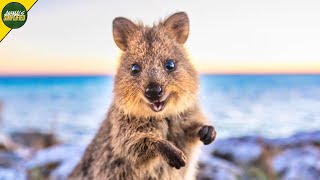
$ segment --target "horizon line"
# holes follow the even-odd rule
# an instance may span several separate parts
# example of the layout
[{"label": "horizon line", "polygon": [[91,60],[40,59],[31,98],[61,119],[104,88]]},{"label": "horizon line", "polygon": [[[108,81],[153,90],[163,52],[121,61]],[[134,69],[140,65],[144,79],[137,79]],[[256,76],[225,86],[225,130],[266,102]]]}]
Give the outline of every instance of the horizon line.
[{"label": "horizon line", "polygon": [[[50,73],[46,74],[0,74],[0,77],[106,77],[115,76],[115,74],[113,73],[106,74],[92,73],[84,73],[66,74],[56,73],[58,74],[53,73]],[[320,72],[277,72],[273,73],[269,72],[247,72],[249,73],[244,72],[226,73],[220,73],[214,72],[210,73],[206,72],[199,72],[199,75],[233,75],[235,76],[240,75],[238,76],[245,75],[320,75]]]}]

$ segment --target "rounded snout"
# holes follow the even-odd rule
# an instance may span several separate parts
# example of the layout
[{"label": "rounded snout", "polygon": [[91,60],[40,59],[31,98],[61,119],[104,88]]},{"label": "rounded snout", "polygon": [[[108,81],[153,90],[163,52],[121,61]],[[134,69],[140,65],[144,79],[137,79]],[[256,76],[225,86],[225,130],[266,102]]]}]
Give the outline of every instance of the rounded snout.
[{"label": "rounded snout", "polygon": [[152,82],[151,84],[150,82],[146,88],[145,92],[145,96],[148,100],[152,102],[160,100],[160,99],[163,95],[164,94],[162,89],[160,85],[156,83]]}]

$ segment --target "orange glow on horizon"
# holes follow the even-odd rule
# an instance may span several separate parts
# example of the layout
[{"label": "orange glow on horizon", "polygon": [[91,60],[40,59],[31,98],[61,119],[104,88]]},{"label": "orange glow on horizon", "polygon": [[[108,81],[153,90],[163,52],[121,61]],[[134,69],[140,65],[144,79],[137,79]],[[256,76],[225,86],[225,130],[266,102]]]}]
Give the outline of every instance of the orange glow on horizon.
[{"label": "orange glow on horizon", "polygon": [[35,58],[28,61],[22,59],[18,60],[17,59],[4,61],[0,61],[0,75],[110,75],[114,73],[116,66],[116,62],[112,61],[103,60],[97,59],[72,59],[72,60],[65,58],[57,58],[57,60],[48,59],[42,60]]},{"label": "orange glow on horizon", "polygon": [[266,61],[239,61],[235,62],[225,61],[211,61],[207,64],[195,64],[196,68],[203,74],[320,74],[320,61],[314,61],[306,63],[301,61],[297,62],[293,62],[273,61],[268,62]]},{"label": "orange glow on horizon", "polygon": [[[94,59],[90,61],[86,60],[69,60],[65,59],[45,61],[34,59],[31,61],[22,61],[16,60],[0,61],[0,75],[112,75],[115,73],[117,66],[117,61],[113,60]],[[314,61],[306,63],[301,61],[297,62],[289,62],[278,61],[280,62],[272,61],[268,62],[264,61],[236,61],[232,62],[228,61],[194,61],[196,69],[202,74],[320,74],[320,62]]]}]

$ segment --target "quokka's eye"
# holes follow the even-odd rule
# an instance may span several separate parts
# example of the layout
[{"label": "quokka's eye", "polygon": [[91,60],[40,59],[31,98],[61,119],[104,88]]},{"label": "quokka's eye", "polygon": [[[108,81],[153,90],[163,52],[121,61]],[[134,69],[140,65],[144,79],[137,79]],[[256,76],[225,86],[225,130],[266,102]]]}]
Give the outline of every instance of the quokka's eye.
[{"label": "quokka's eye", "polygon": [[175,64],[173,60],[172,59],[168,59],[165,64],[165,67],[166,71],[170,72],[174,71],[176,67],[175,68]]},{"label": "quokka's eye", "polygon": [[139,74],[141,70],[140,66],[136,64],[133,64],[131,68],[131,75],[134,76],[140,75]]}]

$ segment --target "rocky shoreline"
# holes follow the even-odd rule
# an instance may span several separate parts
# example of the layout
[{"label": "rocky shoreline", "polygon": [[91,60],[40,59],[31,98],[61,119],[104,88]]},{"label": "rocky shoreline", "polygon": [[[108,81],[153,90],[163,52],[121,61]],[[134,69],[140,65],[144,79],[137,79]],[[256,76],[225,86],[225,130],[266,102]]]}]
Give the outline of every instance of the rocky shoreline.
[{"label": "rocky shoreline", "polygon": [[287,138],[270,139],[261,137],[253,136],[217,140],[213,146],[206,147],[205,152],[210,158],[205,157],[200,160],[200,170],[198,176],[199,179],[231,179],[241,179],[245,180],[252,179],[266,180],[271,179],[296,180],[320,180],[320,131],[317,132],[299,133]]},{"label": "rocky shoreline", "polygon": [[[320,131],[312,132],[299,133],[287,138],[280,138],[272,139],[256,136],[251,136],[223,139],[218,139],[213,145],[205,146],[201,153],[199,161],[199,172],[196,179],[203,180],[252,180],[267,180],[271,179],[294,180],[320,180]],[[53,134],[47,134],[36,132],[13,133],[10,137],[0,135],[0,180],[16,180],[35,179],[40,180],[45,179],[64,180],[79,160],[86,147],[81,146],[62,144],[57,140]]]}]

